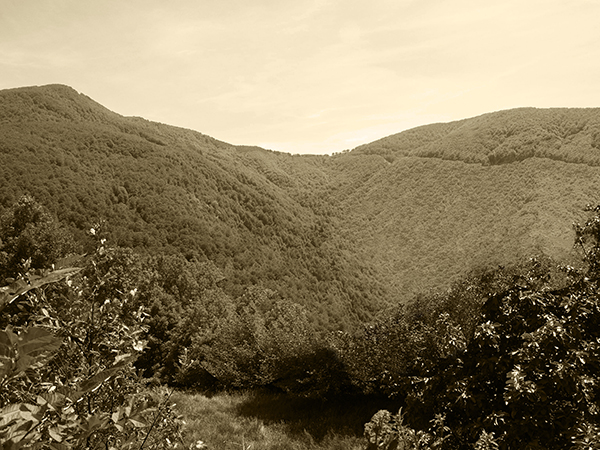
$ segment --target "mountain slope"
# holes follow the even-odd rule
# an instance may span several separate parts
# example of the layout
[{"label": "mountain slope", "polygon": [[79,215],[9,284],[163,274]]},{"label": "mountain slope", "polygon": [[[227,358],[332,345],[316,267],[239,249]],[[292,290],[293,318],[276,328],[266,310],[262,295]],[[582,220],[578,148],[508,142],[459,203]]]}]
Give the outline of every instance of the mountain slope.
[{"label": "mountain slope", "polygon": [[1,91],[0,96],[0,201],[6,207],[27,191],[63,220],[71,225],[77,237],[84,240],[84,232],[95,221],[106,220],[110,239],[118,244],[155,252],[179,252],[213,260],[225,273],[227,291],[239,296],[247,285],[259,284],[309,307],[315,320],[326,328],[351,326],[370,317],[386,300],[385,288],[371,269],[362,264],[333,230],[333,210],[317,193],[330,181],[319,157],[298,158],[254,148],[235,147],[196,132],[118,115],[64,85]]},{"label": "mountain slope", "polygon": [[237,297],[252,283],[278,291],[284,297],[307,306],[315,322],[325,329],[350,328],[372,317],[392,302],[410,300],[418,291],[443,288],[468,270],[510,263],[519,258],[542,252],[561,259],[572,258],[571,222],[580,216],[583,205],[597,201],[600,190],[600,109],[519,109],[494,113],[450,123],[422,126],[334,156],[294,156],[253,147],[233,146],[197,132],[120,115],[63,85],[0,90],[0,207],[6,207],[24,193],[31,193],[70,226],[78,239],[85,242],[85,230],[96,221],[105,220],[111,241],[147,252],[177,252],[214,261],[224,273],[227,292]]},{"label": "mountain slope", "polygon": [[427,125],[381,139],[354,149],[350,154],[383,156],[390,164],[367,183],[348,195],[342,203],[349,222],[348,237],[378,261],[392,291],[403,298],[410,297],[421,290],[433,288],[440,289],[469,269],[508,264],[516,259],[543,253],[561,260],[574,261],[572,223],[580,217],[585,204],[599,202],[600,188],[600,109],[546,109],[522,108],[493,113],[449,123]]},{"label": "mountain slope", "polygon": [[555,108],[549,109],[521,108],[493,113],[450,123],[427,125],[381,139],[359,147],[353,152],[371,154],[379,154],[391,159],[403,156],[433,157],[450,160],[458,160],[471,163],[500,164],[520,161],[532,156],[596,166],[600,165],[600,108],[578,109]]},{"label": "mountain slope", "polygon": [[402,157],[372,178],[346,199],[342,204],[346,211],[348,236],[385,275],[394,292],[404,298],[430,288],[442,289],[468,269],[506,265],[518,259],[543,253],[561,260],[572,260],[573,233],[570,224],[581,215],[582,209],[587,203],[597,201],[600,190],[600,170],[595,167],[536,158],[513,164],[490,166],[430,158]]}]

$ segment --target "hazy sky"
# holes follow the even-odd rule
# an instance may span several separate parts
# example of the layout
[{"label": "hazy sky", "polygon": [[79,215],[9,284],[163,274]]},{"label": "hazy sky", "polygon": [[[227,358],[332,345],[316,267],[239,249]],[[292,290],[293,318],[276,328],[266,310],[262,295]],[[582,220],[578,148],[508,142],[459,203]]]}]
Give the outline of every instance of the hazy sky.
[{"label": "hazy sky", "polygon": [[193,129],[233,144],[255,145],[295,153],[329,153],[351,148],[418,125],[455,120],[513,107],[600,107],[600,0],[248,0],[0,0],[0,89],[54,83],[67,84],[116,112]]}]

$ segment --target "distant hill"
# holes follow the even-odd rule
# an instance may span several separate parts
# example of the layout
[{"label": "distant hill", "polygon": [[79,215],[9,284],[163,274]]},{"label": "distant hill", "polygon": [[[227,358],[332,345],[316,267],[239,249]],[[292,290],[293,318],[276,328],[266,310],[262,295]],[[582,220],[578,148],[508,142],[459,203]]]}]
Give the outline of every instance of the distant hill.
[{"label": "distant hill", "polygon": [[400,133],[334,156],[294,156],[253,147],[233,146],[197,132],[114,113],[68,86],[54,85],[0,90],[0,209],[8,206],[24,193],[30,193],[70,226],[77,239],[84,243],[86,230],[93,222],[106,219],[111,241],[146,252],[174,252],[213,260],[226,274],[225,289],[235,297],[251,284],[267,287],[309,308],[314,321],[325,329],[348,328],[369,319],[391,303],[410,300],[417,291],[442,288],[469,269],[505,264],[541,251],[557,258],[569,258],[572,244],[571,225],[586,204],[598,201],[600,178],[600,109],[521,109],[499,112],[445,124],[434,124]]},{"label": "distant hill", "polygon": [[396,292],[414,292],[434,286],[440,288],[467,268],[502,265],[517,259],[542,253],[564,260],[572,259],[572,222],[582,217],[582,207],[600,200],[600,109],[546,109],[522,108],[493,113],[450,123],[427,125],[381,139],[353,150],[351,154],[383,156],[391,164],[349,196],[345,206],[354,223],[349,227],[353,239],[363,248],[369,248],[387,269],[387,275]]},{"label": "distant hill", "polygon": [[497,112],[450,123],[427,125],[381,139],[372,143],[360,146],[353,151],[359,153],[381,155],[391,160],[404,156],[432,157],[447,160],[457,160],[469,163],[494,164],[506,164],[534,157],[595,166],[600,165],[600,108],[573,109],[561,108],[544,109],[526,108]]}]

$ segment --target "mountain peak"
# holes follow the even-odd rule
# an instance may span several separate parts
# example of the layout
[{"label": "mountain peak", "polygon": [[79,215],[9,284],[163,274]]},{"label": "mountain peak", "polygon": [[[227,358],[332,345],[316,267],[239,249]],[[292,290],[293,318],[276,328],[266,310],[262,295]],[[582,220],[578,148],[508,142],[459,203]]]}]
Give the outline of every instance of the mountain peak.
[{"label": "mountain peak", "polygon": [[24,120],[29,120],[33,118],[46,121],[50,120],[65,119],[79,122],[83,120],[96,122],[100,121],[105,122],[109,115],[113,118],[120,116],[85,95],[78,92],[70,86],[59,84],[52,84],[40,86],[32,86],[9,89],[0,91],[0,121],[19,119]]}]

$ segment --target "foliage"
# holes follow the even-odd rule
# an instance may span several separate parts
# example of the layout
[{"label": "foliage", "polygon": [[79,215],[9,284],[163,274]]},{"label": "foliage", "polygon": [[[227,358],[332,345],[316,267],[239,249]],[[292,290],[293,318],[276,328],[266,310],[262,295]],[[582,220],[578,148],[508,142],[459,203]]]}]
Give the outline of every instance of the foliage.
[{"label": "foliage", "polygon": [[435,386],[442,391],[436,400],[447,410],[449,421],[460,441],[469,442],[484,429],[494,433],[503,446],[516,447],[566,448],[575,434],[576,427],[582,424],[597,426],[599,393],[598,365],[599,359],[597,322],[599,310],[596,295],[598,282],[582,276],[566,287],[558,290],[548,289],[546,281],[540,280],[545,274],[529,273],[523,284],[516,284],[509,290],[488,300],[482,309],[482,319],[464,355],[439,376],[439,386],[434,379],[429,386]]},{"label": "foliage", "polygon": [[405,414],[400,410],[395,416],[386,410],[379,410],[364,427],[364,434],[367,441],[366,450],[420,450],[439,449],[444,448],[444,443],[448,436],[450,429],[445,424],[445,420],[444,416],[438,414],[432,421],[432,426],[430,432],[413,429],[404,423]]},{"label": "foliage", "polygon": [[360,321],[371,318],[379,305],[391,300],[378,274],[351,252],[349,243],[336,231],[337,209],[329,197],[332,170],[325,164],[329,157],[297,157],[256,148],[236,147],[195,132],[113,113],[86,97],[65,86],[45,86],[1,91],[0,97],[0,211],[28,192],[32,195],[69,227],[75,240],[89,252],[95,250],[87,231],[93,221],[105,221],[105,237],[114,245],[156,255],[183,254],[186,258],[213,262],[225,276],[221,289],[234,298],[241,296],[248,285],[262,285],[307,308],[311,320],[321,330],[354,328]]},{"label": "foliage", "polygon": [[[438,366],[464,352],[480,320],[481,308],[487,296],[507,289],[529,264],[492,270],[475,271],[444,292],[419,295],[409,305],[400,304],[395,308],[382,312],[378,320],[366,324],[356,333],[333,333],[329,338],[344,366],[353,385],[364,393],[406,398],[413,384],[439,370]],[[543,267],[550,270],[552,261],[543,259]],[[424,401],[418,394],[414,400],[418,403]],[[411,415],[411,421],[415,421],[414,411]]]},{"label": "foliage", "polygon": [[[592,216],[584,223],[576,225],[576,243],[582,252],[584,267],[560,266],[560,271],[552,270],[550,261],[531,259],[528,264],[475,279],[475,296],[466,295],[474,289],[450,291],[423,315],[413,317],[413,327],[408,327],[404,313],[402,340],[397,342],[398,348],[423,346],[425,351],[410,358],[415,364],[394,366],[396,394],[404,399],[409,426],[432,434],[431,420],[442,417],[449,432],[443,448],[543,448],[547,449],[592,448],[600,444],[596,431],[600,425],[600,356],[598,322],[600,318],[600,303],[597,295],[600,278],[598,270],[600,208],[588,208]],[[470,303],[475,320],[463,321]],[[399,434],[388,415],[383,422],[391,424],[395,440]],[[435,328],[427,328],[432,319],[436,320]]]},{"label": "foliage", "polygon": [[[187,257],[211,261],[224,273],[223,290],[235,299],[250,285],[261,285],[306,308],[313,323],[321,330],[351,331],[374,318],[378,310],[432,288],[440,290],[475,267],[496,267],[542,251],[560,259],[568,255],[571,241],[565,230],[583,203],[600,188],[597,172],[598,111],[594,109],[513,110],[452,123],[420,127],[334,157],[286,154],[226,144],[199,133],[116,114],[64,85],[4,90],[0,95],[0,209],[11,204],[26,192],[31,194],[70,228],[77,242],[94,251],[86,232],[92,220],[107,220],[107,237],[113,244],[155,254],[181,253]],[[504,164],[488,164],[490,155]]]},{"label": "foliage", "polygon": [[52,217],[46,210],[29,195],[25,195],[11,208],[4,212],[0,217],[0,279],[10,282],[31,269],[48,269],[63,255],[75,249],[67,233]]},{"label": "foliage", "polygon": [[251,388],[268,387],[300,395],[319,396],[341,391],[345,387],[342,368],[335,354],[319,336],[308,318],[305,310],[298,305],[281,299],[272,291],[250,286],[241,298],[233,300],[217,289],[206,291],[199,300],[189,306],[184,312],[176,334],[186,337],[179,342],[182,351],[182,361],[188,368],[179,374],[179,381],[201,388]]},{"label": "foliage", "polygon": [[417,156],[495,165],[511,163],[534,157],[543,157],[562,161],[598,165],[600,161],[596,150],[598,146],[598,110],[593,108],[576,110],[556,108],[550,109],[520,108],[486,114],[481,116],[448,123],[427,125],[386,137],[375,142],[363,145],[354,150],[358,153],[382,155],[393,161],[402,156]]},{"label": "foliage", "polygon": [[297,450],[358,450],[363,448],[365,442],[362,435],[365,422],[380,408],[394,408],[393,402],[385,402],[367,397],[333,397],[326,400],[300,397],[260,390],[251,391],[223,392],[209,396],[187,391],[177,391],[173,396],[173,401],[177,403],[177,411],[185,417],[185,441],[194,444],[201,440],[208,449],[231,450],[241,449],[243,444],[245,449],[270,450],[282,449]]},{"label": "foliage", "polygon": [[0,436],[5,448],[140,448],[145,445],[170,449],[178,439],[181,423],[168,404],[169,395],[147,387],[133,369],[132,364],[144,346],[143,339],[144,330],[142,309],[133,307],[135,291],[131,284],[136,260],[130,252],[105,248],[101,240],[97,250],[81,270],[62,270],[37,276],[35,287],[24,289],[11,299],[10,307],[17,307],[22,312],[15,316],[1,310],[2,320],[7,326],[0,334]]},{"label": "foliage", "polygon": [[[335,157],[295,157],[253,148],[231,146],[194,132],[120,116],[63,86],[3,91],[0,95],[0,279],[6,280],[0,294],[2,342],[3,406],[18,405],[1,425],[52,441],[49,424],[58,421],[63,442],[80,439],[108,443],[109,436],[99,432],[99,423],[139,441],[159,415],[169,411],[137,375],[136,368],[153,381],[210,390],[264,387],[284,393],[322,398],[343,392],[391,396],[404,404],[405,418],[383,416],[382,423],[403,423],[395,429],[443,438],[444,447],[508,448],[518,446],[597,446],[597,298],[600,209],[576,229],[576,248],[584,258],[582,267],[565,266],[562,274],[550,268],[553,263],[537,258],[519,267],[499,268],[527,254],[548,252],[553,256],[568,256],[570,237],[557,229],[574,216],[576,205],[600,188],[597,173],[598,126],[597,110],[514,110],[448,124],[423,127]],[[394,302],[402,304],[417,291],[446,284],[474,266],[483,268],[444,293],[419,295],[413,303],[387,309],[373,322],[376,313]],[[62,344],[30,355],[22,346],[35,336],[45,336],[39,346]],[[91,256],[61,261],[76,240]],[[52,213],[68,224],[73,239],[54,221]],[[49,212],[23,193],[31,193],[48,205]],[[106,226],[89,229],[91,220],[105,221]],[[173,427],[163,433],[176,434],[177,422],[166,420]],[[106,246],[104,238],[129,248]]]},{"label": "foliage", "polygon": [[387,410],[379,410],[365,426],[365,437],[367,440],[367,450],[376,450],[380,449],[387,450],[412,449],[425,449],[430,448],[429,443],[432,437],[423,431],[416,431],[404,425],[404,418],[401,410],[395,415],[390,414]]}]

